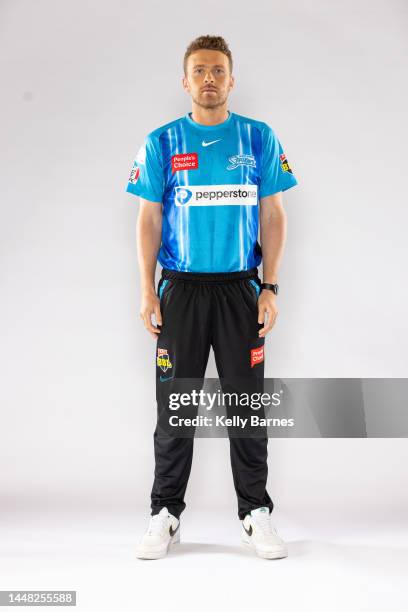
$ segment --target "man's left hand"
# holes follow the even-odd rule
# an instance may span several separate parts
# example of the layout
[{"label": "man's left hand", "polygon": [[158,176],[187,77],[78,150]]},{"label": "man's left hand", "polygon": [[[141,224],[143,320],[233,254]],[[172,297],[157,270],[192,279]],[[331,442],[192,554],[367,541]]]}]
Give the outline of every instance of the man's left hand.
[{"label": "man's left hand", "polygon": [[266,289],[262,290],[258,299],[258,323],[265,325],[259,330],[259,337],[265,337],[267,333],[271,330],[275,322],[278,312],[276,301],[276,295],[271,290]]}]

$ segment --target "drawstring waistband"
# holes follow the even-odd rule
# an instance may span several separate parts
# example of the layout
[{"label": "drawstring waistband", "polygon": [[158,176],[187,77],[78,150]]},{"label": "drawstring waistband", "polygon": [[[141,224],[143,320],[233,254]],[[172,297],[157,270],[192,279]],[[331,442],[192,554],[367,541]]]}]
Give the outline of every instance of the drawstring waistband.
[{"label": "drawstring waistband", "polygon": [[167,279],[177,279],[189,281],[210,282],[225,282],[244,279],[255,278],[258,276],[258,270],[256,267],[249,270],[226,273],[202,273],[184,272],[162,268],[162,278]]}]

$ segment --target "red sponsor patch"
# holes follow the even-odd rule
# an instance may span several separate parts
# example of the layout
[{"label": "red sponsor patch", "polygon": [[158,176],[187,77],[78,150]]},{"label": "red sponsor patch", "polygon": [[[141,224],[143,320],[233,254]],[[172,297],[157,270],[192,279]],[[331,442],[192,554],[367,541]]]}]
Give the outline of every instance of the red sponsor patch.
[{"label": "red sponsor patch", "polygon": [[187,154],[174,155],[171,157],[172,169],[172,174],[178,171],[187,170],[192,170],[198,168],[198,157],[197,153],[185,153]]},{"label": "red sponsor patch", "polygon": [[264,346],[261,346],[261,347],[250,349],[250,358],[251,368],[255,366],[255,365],[264,361]]}]

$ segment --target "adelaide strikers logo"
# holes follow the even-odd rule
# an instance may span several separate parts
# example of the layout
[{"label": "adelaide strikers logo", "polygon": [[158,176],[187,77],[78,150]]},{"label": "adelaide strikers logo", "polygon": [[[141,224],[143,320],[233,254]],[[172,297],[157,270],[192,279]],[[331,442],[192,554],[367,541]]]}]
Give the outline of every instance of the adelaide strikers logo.
[{"label": "adelaide strikers logo", "polygon": [[187,204],[191,198],[192,196],[192,191],[184,187],[177,186],[179,187],[175,187],[175,198],[177,202],[181,205]]},{"label": "adelaide strikers logo", "polygon": [[158,348],[157,351],[157,364],[163,372],[166,372],[173,367],[169,357],[168,350],[163,348]]},{"label": "adelaide strikers logo", "polygon": [[256,167],[256,158],[252,155],[247,154],[245,155],[233,155],[227,158],[229,163],[226,169],[229,170],[233,170],[240,166],[244,165],[251,167]]}]

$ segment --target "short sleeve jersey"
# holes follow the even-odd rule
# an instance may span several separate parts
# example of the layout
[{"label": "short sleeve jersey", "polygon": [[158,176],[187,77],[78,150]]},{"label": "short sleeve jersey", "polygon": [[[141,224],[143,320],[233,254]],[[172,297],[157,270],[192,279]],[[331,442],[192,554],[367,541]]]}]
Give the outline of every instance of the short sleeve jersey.
[{"label": "short sleeve jersey", "polygon": [[205,126],[194,121],[190,113],[149,133],[135,158],[125,191],[162,205],[162,239],[158,258],[161,265],[167,269],[191,272],[231,272],[247,270],[258,266],[263,258],[258,240],[259,199],[296,186],[297,181],[287,160],[281,144],[273,130],[265,123],[230,112],[228,118],[222,123],[212,126]]}]

